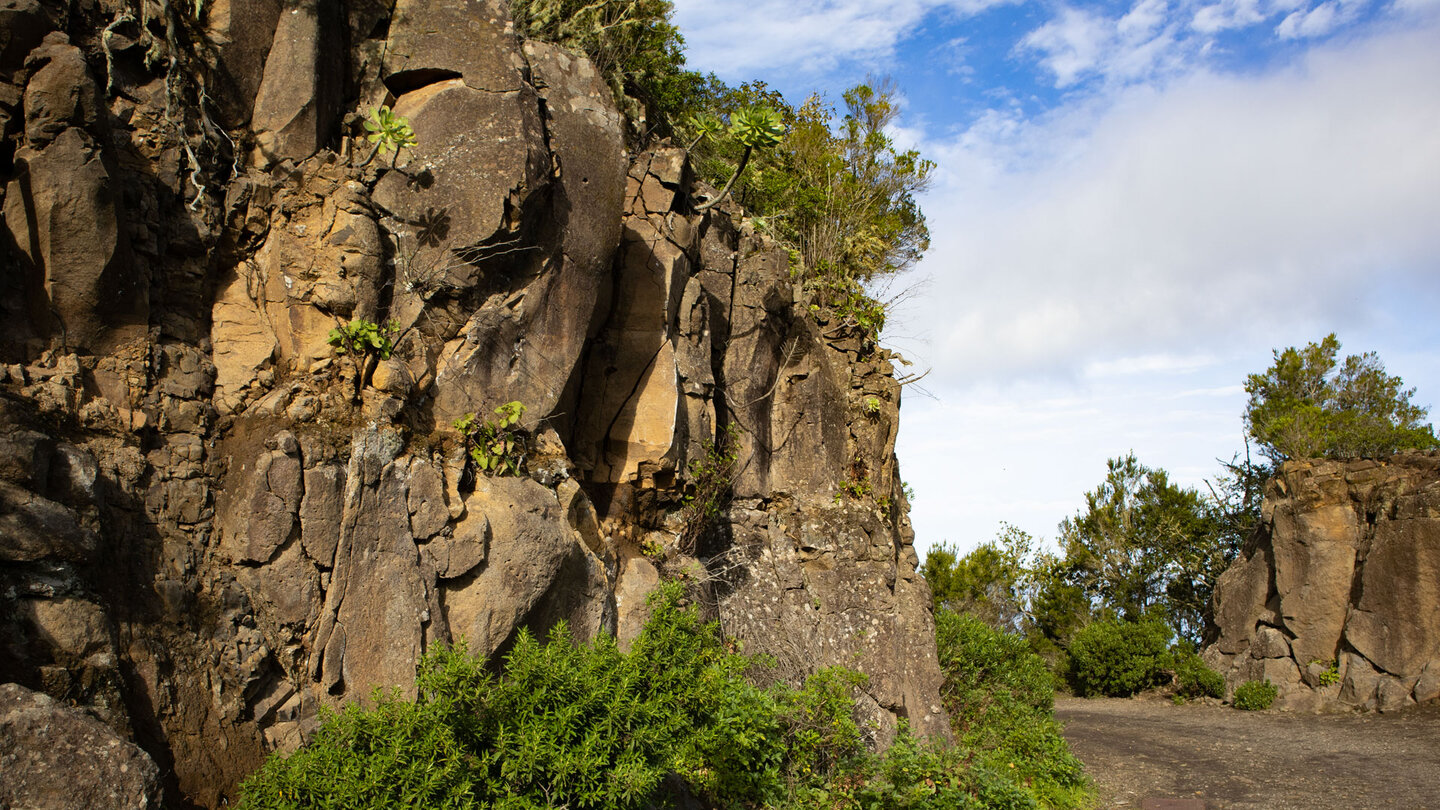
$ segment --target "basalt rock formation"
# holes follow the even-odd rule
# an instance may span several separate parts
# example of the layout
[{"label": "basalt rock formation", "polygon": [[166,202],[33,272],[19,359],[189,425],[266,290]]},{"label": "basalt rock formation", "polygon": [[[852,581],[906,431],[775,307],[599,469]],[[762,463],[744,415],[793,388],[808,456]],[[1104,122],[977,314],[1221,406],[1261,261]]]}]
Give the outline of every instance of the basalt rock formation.
[{"label": "basalt rock formation", "polygon": [[1404,453],[1385,460],[1287,462],[1267,486],[1261,524],[1252,541],[1216,584],[1215,609],[1218,638],[1204,653],[1208,661],[1225,675],[1230,689],[1247,680],[1268,679],[1279,688],[1278,707],[1302,710],[1341,708],[1388,711],[1440,699],[1440,495],[1440,453]]},{"label": "basalt rock formation", "polygon": [[[176,4],[0,2],[0,187],[4,187],[0,285],[0,678],[80,707],[147,751],[161,772],[167,806],[218,806],[268,752],[301,744],[324,706],[365,699],[376,688],[408,688],[424,650],[464,638],[473,652],[501,656],[522,628],[543,631],[563,619],[578,640],[603,632],[629,638],[644,620],[644,597],[664,575],[688,580],[694,600],[748,651],[772,654],[777,678],[797,679],[825,665],[849,665],[871,675],[862,700],[880,745],[904,717],[920,732],[945,735],[927,587],[919,577],[894,450],[900,392],[892,357],[852,328],[816,317],[783,249],[758,232],[731,201],[700,214],[686,153],[662,143],[630,155],[624,121],[591,63],[556,46],[519,39],[499,0],[375,3],[358,0],[217,0],[197,18]],[[522,402],[524,475],[495,477],[478,469],[454,420]],[[376,156],[359,123],[382,102],[412,123],[416,146]],[[361,319],[387,333],[392,351],[336,354],[330,331]]]}]

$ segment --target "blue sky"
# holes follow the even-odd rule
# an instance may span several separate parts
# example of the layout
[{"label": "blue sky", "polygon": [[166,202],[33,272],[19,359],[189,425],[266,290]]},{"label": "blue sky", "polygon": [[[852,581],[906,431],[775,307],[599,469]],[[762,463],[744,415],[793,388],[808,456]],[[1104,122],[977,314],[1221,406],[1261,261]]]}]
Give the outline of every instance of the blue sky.
[{"label": "blue sky", "polygon": [[1080,3],[978,0],[754,0],[745,3],[677,0],[675,20],[687,38],[689,63],[731,81],[763,79],[797,102],[814,90],[833,98],[869,73],[893,75],[904,93],[905,113],[893,135],[940,164],[924,202],[934,241],[927,257],[896,284],[922,286],[891,318],[886,340],[933,373],[905,398],[899,447],[903,475],[918,493],[912,513],[920,547],[947,540],[965,549],[992,537],[1003,520],[1048,540],[1103,476],[1105,459],[1130,451],[1188,485],[1202,486],[1242,444],[1243,379],[1269,365],[1272,350],[1338,333],[1345,353],[1377,350],[1389,370],[1416,388],[1417,403],[1440,403],[1440,0],[1250,0]]}]

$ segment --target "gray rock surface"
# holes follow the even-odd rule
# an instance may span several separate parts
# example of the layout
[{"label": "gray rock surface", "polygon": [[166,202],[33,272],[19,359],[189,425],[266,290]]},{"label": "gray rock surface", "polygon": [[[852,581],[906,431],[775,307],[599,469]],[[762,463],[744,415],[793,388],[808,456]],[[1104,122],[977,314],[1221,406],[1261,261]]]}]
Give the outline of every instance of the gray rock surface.
[{"label": "gray rock surface", "polygon": [[146,753],[97,720],[15,683],[0,684],[0,763],[5,775],[0,781],[0,806],[22,810],[110,810],[114,808],[159,809],[159,770]]}]

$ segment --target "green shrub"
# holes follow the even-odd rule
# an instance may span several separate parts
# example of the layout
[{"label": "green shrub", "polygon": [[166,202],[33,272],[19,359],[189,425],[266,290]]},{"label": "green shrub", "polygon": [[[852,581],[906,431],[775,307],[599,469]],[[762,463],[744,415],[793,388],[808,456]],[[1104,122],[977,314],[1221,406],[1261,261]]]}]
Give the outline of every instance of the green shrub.
[{"label": "green shrub", "polygon": [[496,420],[478,421],[475,413],[467,413],[451,424],[464,438],[469,449],[469,455],[481,472],[493,476],[520,476],[525,457],[526,442],[524,432],[518,425],[526,409],[520,401],[510,401],[495,409]]},{"label": "green shrub", "polygon": [[1081,764],[1071,753],[1052,714],[1054,686],[1050,671],[1022,638],[995,630],[978,618],[942,609],[936,615],[937,650],[944,678],[941,693],[958,741],[981,766],[1019,781],[1030,795],[1050,807],[1071,807],[1083,803],[1087,787]]},{"label": "green shrub", "polygon": [[399,329],[398,323],[393,322],[383,325],[364,319],[354,319],[346,324],[336,327],[329,332],[326,342],[334,348],[336,354],[372,355],[381,359],[388,359],[393,349],[393,340]]},{"label": "green shrub", "polygon": [[1128,696],[1164,682],[1165,672],[1172,660],[1169,652],[1170,630],[1163,622],[1155,620],[1136,622],[1108,620],[1093,623],[1077,632],[1069,648],[1071,682],[1078,695]]},{"label": "green shrub", "polygon": [[467,754],[443,716],[443,707],[434,704],[412,703],[376,693],[375,708],[366,710],[352,704],[339,714],[329,714],[309,744],[287,758],[272,756],[244,782],[238,807],[244,810],[288,810],[317,807],[358,808],[422,807],[448,810],[475,807],[472,770],[466,761]]},{"label": "green shrub", "polygon": [[652,617],[627,654],[607,635],[577,647],[562,622],[543,644],[522,630],[497,678],[459,645],[429,652],[420,663],[415,702],[387,698],[370,711],[352,707],[327,721],[312,742],[290,757],[273,757],[242,786],[241,808],[331,807],[355,808],[426,807],[589,808],[615,810],[643,807],[658,797],[666,774],[677,773],[696,793],[756,803],[780,792],[784,726],[772,695],[747,684],[742,676],[750,660],[727,652],[714,625],[701,623],[693,610],[679,608],[679,588],[667,585],[652,602]]},{"label": "green shrub", "polygon": [[[867,753],[855,712],[856,690],[866,682],[863,675],[839,668],[821,670],[798,688],[781,685],[763,690],[745,679],[757,661],[728,651],[716,625],[701,622],[694,608],[681,608],[681,587],[668,583],[651,599],[651,619],[626,653],[607,635],[576,646],[562,622],[542,642],[522,630],[497,673],[459,644],[430,651],[420,662],[414,701],[377,693],[370,709],[352,705],[326,718],[312,741],[290,756],[273,756],[242,784],[238,807],[256,810],[417,808],[535,810],[564,807],[580,810],[621,810],[672,805],[675,787],[711,808],[913,810],[1062,807],[1075,804],[1048,799],[1015,748],[995,757],[964,746],[946,747],[915,739],[902,724],[898,739],[883,757]],[[1018,706],[1048,705],[1028,664],[1017,681]],[[1000,655],[986,678],[1006,670]]]},{"label": "green shrub", "polygon": [[1236,688],[1232,703],[1236,709],[1251,711],[1268,709],[1276,698],[1278,694],[1278,688],[1267,680],[1261,681],[1247,681]]},{"label": "green shrub", "polygon": [[1010,777],[973,764],[965,748],[940,745],[915,738],[903,721],[896,740],[883,756],[858,758],[827,781],[796,786],[782,801],[768,806],[778,810],[832,810],[836,808],[858,808],[862,810],[1038,810],[1043,806]]},{"label": "green shrub", "polygon": [[1194,652],[1182,651],[1176,653],[1174,667],[1177,686],[1177,695],[1183,698],[1193,698],[1206,697],[1221,698],[1224,694],[1224,677],[1209,667]]}]

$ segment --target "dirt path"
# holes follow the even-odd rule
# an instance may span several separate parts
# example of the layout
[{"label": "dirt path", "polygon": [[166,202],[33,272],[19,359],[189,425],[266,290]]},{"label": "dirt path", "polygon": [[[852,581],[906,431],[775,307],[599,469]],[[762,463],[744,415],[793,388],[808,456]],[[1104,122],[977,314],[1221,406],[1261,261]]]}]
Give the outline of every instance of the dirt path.
[{"label": "dirt path", "polygon": [[1440,705],[1394,715],[1303,715],[1274,712],[1242,712],[1226,706],[1189,703],[1178,707],[1163,699],[1058,699],[1055,714],[1066,727],[1065,736],[1095,781],[1105,808],[1165,807],[1158,799],[1202,801],[1206,810],[1305,810],[1393,808],[1440,810]]}]

